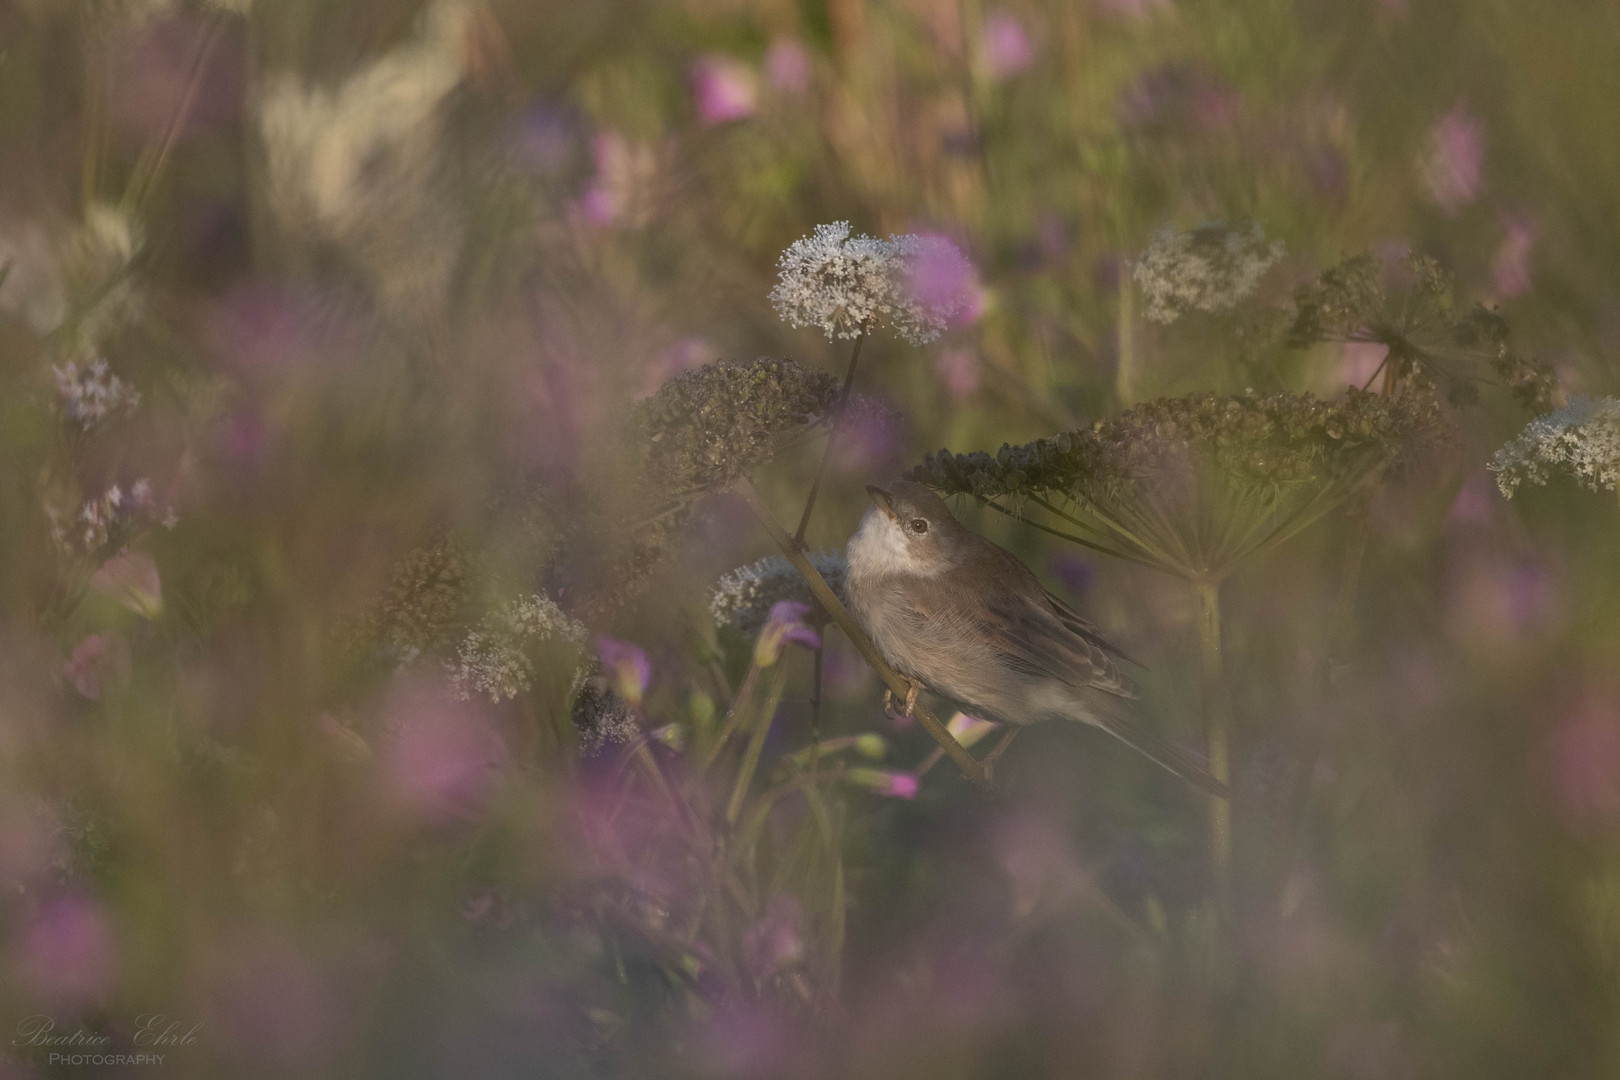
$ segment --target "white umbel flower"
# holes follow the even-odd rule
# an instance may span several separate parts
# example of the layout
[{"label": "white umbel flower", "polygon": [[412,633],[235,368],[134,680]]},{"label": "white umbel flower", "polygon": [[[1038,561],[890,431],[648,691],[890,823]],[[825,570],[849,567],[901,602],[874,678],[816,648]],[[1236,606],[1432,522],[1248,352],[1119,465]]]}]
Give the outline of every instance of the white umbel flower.
[{"label": "white umbel flower", "polygon": [[[921,345],[935,340],[967,305],[965,289],[972,267],[953,243],[939,236],[892,235],[886,241],[864,234],[852,235],[847,220],[817,226],[813,234],[793,242],[778,259],[778,283],[768,296],[780,316],[793,327],[819,327],[829,339],[851,339],[886,325],[911,344]],[[934,279],[962,276],[962,288],[917,287],[920,278]]]},{"label": "white umbel flower", "polygon": [[1545,485],[1554,470],[1565,470],[1591,490],[1614,490],[1620,479],[1620,397],[1589,398],[1577,396],[1564,408],[1532,420],[1519,435],[1499,449],[1488,463],[1504,496],[1510,499],[1522,482]]},{"label": "white umbel flower", "polygon": [[[783,600],[812,604],[816,603],[808,585],[791,562],[779,555],[764,558],[752,564],[729,571],[718,580],[709,606],[717,625],[729,625],[744,634],[753,634],[764,626],[774,605]],[[810,561],[838,597],[843,600],[847,567],[844,552],[823,551],[810,555]]]},{"label": "white umbel flower", "polygon": [[535,594],[514,601],[484,619],[479,627],[469,632],[459,646],[456,663],[449,665],[450,680],[459,697],[465,700],[475,691],[486,695],[495,703],[514,698],[530,689],[534,675],[532,651],[535,646],[557,639],[577,645],[587,636],[584,626],[561,610],[556,603],[544,595]]},{"label": "white umbel flower", "polygon": [[1159,230],[1135,264],[1133,275],[1148,301],[1147,318],[1165,325],[1192,311],[1215,313],[1229,310],[1253,293],[1262,275],[1283,256],[1281,241],[1267,241],[1258,223],[1243,231],[1230,230],[1221,225],[1207,225],[1182,234],[1167,226]]},{"label": "white umbel flower", "polygon": [[109,415],[121,410],[132,412],[140,403],[140,395],[136,389],[110,372],[106,360],[96,359],[81,367],[71,360],[63,366],[53,368],[64,415],[88,432]]}]

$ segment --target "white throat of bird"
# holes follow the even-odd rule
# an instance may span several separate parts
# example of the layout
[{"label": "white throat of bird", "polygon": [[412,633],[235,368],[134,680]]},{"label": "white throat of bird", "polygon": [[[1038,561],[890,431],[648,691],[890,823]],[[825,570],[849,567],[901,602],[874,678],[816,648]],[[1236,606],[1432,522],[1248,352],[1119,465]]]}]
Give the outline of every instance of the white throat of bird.
[{"label": "white throat of bird", "polygon": [[850,574],[860,577],[881,577],[894,574],[928,577],[934,576],[947,568],[945,561],[938,559],[919,559],[913,551],[911,540],[898,520],[875,506],[871,506],[867,510],[858,529],[849,542],[846,553]]}]

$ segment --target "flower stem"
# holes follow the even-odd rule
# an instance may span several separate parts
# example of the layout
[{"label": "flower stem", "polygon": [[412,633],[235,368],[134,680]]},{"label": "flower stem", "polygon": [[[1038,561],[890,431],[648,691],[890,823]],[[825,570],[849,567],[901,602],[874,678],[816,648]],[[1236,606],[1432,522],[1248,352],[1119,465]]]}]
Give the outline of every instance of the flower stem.
[{"label": "flower stem", "polygon": [[1136,322],[1134,306],[1134,290],[1129,263],[1124,263],[1120,266],[1118,288],[1116,394],[1122,406],[1129,407],[1138,403],[1136,344]]},{"label": "flower stem", "polygon": [[[1218,579],[1201,579],[1196,582],[1199,599],[1199,621],[1203,708],[1210,772],[1221,783],[1230,785],[1229,742],[1229,722],[1224,699]],[[1231,857],[1232,853],[1232,827],[1229,800],[1212,797],[1210,807],[1211,856],[1214,865],[1217,902],[1223,912],[1230,913],[1232,897]]]},{"label": "flower stem", "polygon": [[802,547],[823,478],[829,463],[842,423],[843,413],[849,397],[866,334],[863,330],[856,335],[847,371],[833,416],[822,456],[816,472],[796,531],[793,538],[795,544]]},{"label": "flower stem", "polygon": [[745,796],[750,786],[777,708],[782,698],[786,679],[786,664],[779,660],[771,670],[764,698],[753,722],[753,729],[738,771],[726,812],[726,819],[729,824],[735,824],[741,812]]},{"label": "flower stem", "polygon": [[[750,482],[745,480],[738,492],[786,557],[798,570],[819,602],[893,693],[905,697],[909,692],[911,684],[884,660],[866,634],[803,552],[802,547],[779,526]],[[955,738],[938,718],[919,701],[913,711],[913,716],[959,767],[969,781],[982,790],[988,790],[990,785],[977,761]]]}]

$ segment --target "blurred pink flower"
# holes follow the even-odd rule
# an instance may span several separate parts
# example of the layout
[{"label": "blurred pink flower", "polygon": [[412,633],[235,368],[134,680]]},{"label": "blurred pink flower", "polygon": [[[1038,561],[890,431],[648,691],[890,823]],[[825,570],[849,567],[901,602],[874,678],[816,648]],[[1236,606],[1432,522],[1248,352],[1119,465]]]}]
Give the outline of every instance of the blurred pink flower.
[{"label": "blurred pink flower", "polygon": [[732,1000],[716,1010],[699,1045],[708,1066],[704,1074],[725,1077],[797,1076],[810,1074],[806,1067],[815,1050],[796,1030],[787,1016],[762,1002],[749,1004]]},{"label": "blurred pink flower", "polygon": [[907,286],[913,298],[926,308],[951,313],[945,321],[949,327],[969,324],[978,318],[982,309],[977,272],[971,261],[948,237],[929,233],[919,233],[916,254],[907,264]]},{"label": "blurred pink flower", "polygon": [[702,365],[719,357],[719,349],[707,340],[699,337],[686,337],[660,351],[643,369],[640,384],[636,395],[638,400],[651,396],[669,379],[682,372]]},{"label": "blurred pink flower", "polygon": [[764,917],[745,932],[743,945],[746,965],[751,976],[757,980],[764,980],[801,961],[805,954],[802,907],[796,897],[788,893],[778,893],[769,900]]},{"label": "blurred pink flower", "polygon": [[1240,114],[1242,102],[1236,91],[1218,75],[1201,66],[1171,61],[1145,72],[1121,93],[1118,106],[1121,121],[1128,127],[1154,129],[1189,126],[1208,131],[1222,130],[1230,126]]},{"label": "blurred pink flower", "polygon": [[1562,593],[1548,568],[1534,557],[1466,547],[1455,556],[1448,567],[1448,613],[1452,631],[1458,639],[1480,646],[1499,648],[1512,646],[1528,637],[1545,633],[1563,617]]},{"label": "blurred pink flower", "polygon": [[821,647],[821,637],[803,621],[812,610],[811,604],[790,600],[782,600],[774,604],[756,642],[754,661],[760,667],[772,666],[779,661],[783,650],[788,643],[796,643],[812,649]]},{"label": "blurred pink flower", "polygon": [[640,706],[650,681],[651,669],[646,652],[637,645],[605,637],[599,637],[596,642],[597,654],[609,674],[613,688],[620,698],[633,707]]},{"label": "blurred pink flower", "polygon": [[87,699],[100,701],[104,685],[112,678],[128,670],[131,663],[129,648],[122,638],[111,634],[102,633],[88,636],[77,645],[64,665],[64,673],[77,692]]},{"label": "blurred pink flower", "polygon": [[23,983],[42,998],[68,1005],[88,1005],[105,998],[113,978],[115,944],[112,923],[100,903],[81,895],[65,894],[46,901],[25,925],[18,954]]},{"label": "blurred pink flower", "polygon": [[855,767],[845,771],[845,780],[881,796],[905,799],[914,799],[920,790],[917,775],[907,772],[861,767]]},{"label": "blurred pink flower", "polygon": [[595,172],[576,204],[576,210],[585,223],[594,227],[642,224],[649,215],[650,207],[647,192],[657,170],[656,155],[651,147],[631,141],[617,131],[603,131],[592,137],[591,148]]},{"label": "blurred pink flower", "polygon": [[1028,69],[1034,63],[1034,50],[1022,23],[1016,16],[1004,10],[990,12],[984,19],[981,42],[985,63],[993,79],[1004,79]]},{"label": "blurred pink flower", "polygon": [[336,331],[339,335],[350,328],[334,322],[329,306],[316,296],[257,283],[233,289],[206,314],[205,333],[211,356],[218,365],[246,377],[264,375],[316,361],[322,332]]},{"label": "blurred pink flower", "polygon": [[979,388],[979,357],[975,349],[956,346],[942,349],[935,359],[935,371],[952,400],[959,400],[973,394]]},{"label": "blurred pink flower", "polygon": [[691,72],[692,91],[699,118],[703,124],[712,126],[742,119],[755,112],[757,101],[757,78],[752,69],[734,58],[720,54],[711,54],[694,62]]},{"label": "blurred pink flower", "polygon": [[147,553],[126,551],[109,558],[92,576],[89,583],[93,589],[114,599],[128,609],[145,618],[152,619],[162,613],[163,599],[160,576],[155,560]]},{"label": "blurred pink flower", "polygon": [[1493,259],[1492,268],[1493,290],[1498,298],[1511,298],[1524,294],[1531,286],[1531,255],[1537,239],[1537,231],[1534,225],[1524,221],[1512,221],[1507,225],[1504,238]]},{"label": "blurred pink flower", "polygon": [[1500,500],[1495,483],[1487,472],[1480,470],[1468,478],[1460,489],[1447,514],[1448,524],[1470,529],[1488,523],[1493,519]]},{"label": "blurred pink flower", "polygon": [[869,408],[857,407],[853,415],[846,418],[833,453],[832,464],[839,472],[848,475],[875,475],[894,472],[903,467],[900,458],[907,451],[906,426],[904,417],[886,403],[871,402],[868,398]]},{"label": "blurred pink flower", "polygon": [[0,889],[8,893],[24,890],[44,878],[48,871],[68,855],[63,842],[63,825],[54,812],[44,802],[31,807],[22,803],[11,803],[0,815]]},{"label": "blurred pink flower", "polygon": [[204,1017],[225,1051],[240,1057],[243,1062],[269,1063],[281,1069],[307,1068],[325,1060],[341,1041],[349,1010],[345,998],[305,952],[279,936],[255,931],[237,940],[220,943],[208,958],[212,968],[203,978]]},{"label": "blurred pink flower", "polygon": [[1604,699],[1594,696],[1581,704],[1574,713],[1559,724],[1552,734],[1547,761],[1556,805],[1568,823],[1576,827],[1620,825],[1620,715],[1614,698]]},{"label": "blurred pink flower", "polygon": [[778,38],[773,40],[767,51],[764,64],[768,81],[775,88],[789,94],[801,94],[809,89],[812,75],[811,58],[808,49],[799,40],[788,38]]},{"label": "blurred pink flower", "polygon": [[588,224],[602,228],[612,223],[619,214],[619,201],[605,185],[599,182],[592,182],[581,194],[578,205],[583,218]]},{"label": "blurred pink flower", "polygon": [[1427,155],[1422,165],[1422,176],[1432,198],[1447,215],[1454,215],[1477,198],[1483,188],[1483,127],[1479,121],[1459,105],[1442,117],[1430,132]]},{"label": "blurred pink flower", "polygon": [[478,702],[456,698],[443,681],[425,676],[400,676],[385,707],[385,738],[380,760],[381,773],[390,799],[404,808],[428,819],[467,815],[480,809],[507,757],[506,746],[494,724]]},{"label": "blurred pink flower", "polygon": [[1077,861],[1068,837],[1050,819],[1031,813],[1025,813],[999,822],[995,833],[995,847],[1011,887],[1015,916],[1026,919],[1038,911],[1054,911],[1072,907],[1087,889],[1087,878]]},{"label": "blurred pink flower", "polygon": [[1049,564],[1052,574],[1068,591],[1077,596],[1082,596],[1090,590],[1095,580],[1095,566],[1091,560],[1068,552],[1060,552],[1052,556]]},{"label": "blurred pink flower", "polygon": [[1345,342],[1341,347],[1340,381],[1344,384],[1359,387],[1366,386],[1378,372],[1388,354],[1388,345],[1376,342]]},{"label": "blurred pink flower", "polygon": [[[111,80],[119,91],[108,98],[113,127],[141,145],[171,137],[182,143],[196,136],[226,127],[242,115],[245,67],[241,39],[234,29],[211,26],[206,19],[172,18],[151,22],[113,38]],[[206,35],[214,35],[206,54],[198,53]],[[169,131],[178,116],[181,122]]]},{"label": "blurred pink flower", "polygon": [[947,730],[964,748],[969,748],[980,742],[989,734],[997,729],[1000,725],[957,711],[947,723]]}]

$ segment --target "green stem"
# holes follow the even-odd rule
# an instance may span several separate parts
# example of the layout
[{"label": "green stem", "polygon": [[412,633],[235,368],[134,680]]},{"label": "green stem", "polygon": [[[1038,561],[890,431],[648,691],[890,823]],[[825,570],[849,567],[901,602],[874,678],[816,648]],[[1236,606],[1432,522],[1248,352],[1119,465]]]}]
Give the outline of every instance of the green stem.
[{"label": "green stem", "polygon": [[1134,292],[1130,263],[1121,263],[1118,286],[1116,395],[1123,406],[1129,407],[1137,403]]},{"label": "green stem", "polygon": [[[1199,599],[1199,623],[1203,708],[1210,772],[1221,783],[1230,785],[1230,741],[1229,718],[1225,706],[1219,598],[1219,579],[1201,579],[1195,582]],[[1232,827],[1229,800],[1211,797],[1210,806],[1211,855],[1215,873],[1217,901],[1223,912],[1230,913],[1232,897],[1231,859],[1232,855]]]},{"label": "green stem", "polygon": [[754,719],[754,726],[736,778],[726,812],[726,822],[734,825],[740,813],[758,763],[777,708],[782,698],[786,680],[786,664],[779,660],[772,668],[763,702]]},{"label": "green stem", "polygon": [[[905,697],[910,692],[910,683],[886,662],[863,630],[804,553],[802,547],[778,525],[750,481],[745,480],[737,490],[784,555],[800,573],[819,602],[893,693]],[[982,790],[989,790],[989,782],[978,763],[926,706],[918,701],[912,715],[961,769],[965,778]]]},{"label": "green stem", "polygon": [[864,329],[857,334],[846,374],[819,465],[815,474],[794,538],[795,543],[802,546],[825,472],[828,466],[842,423],[843,413],[851,392],[858,362],[866,334]]}]

